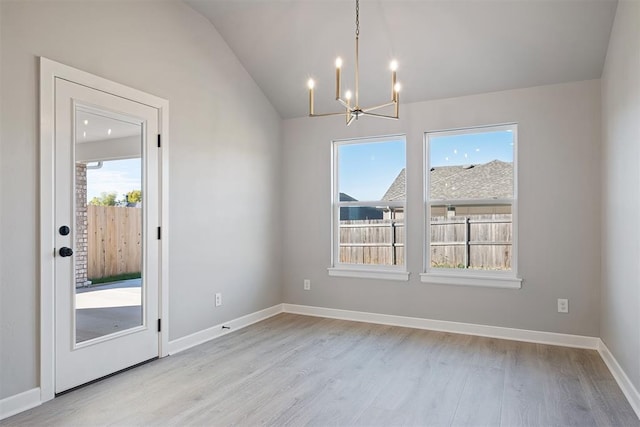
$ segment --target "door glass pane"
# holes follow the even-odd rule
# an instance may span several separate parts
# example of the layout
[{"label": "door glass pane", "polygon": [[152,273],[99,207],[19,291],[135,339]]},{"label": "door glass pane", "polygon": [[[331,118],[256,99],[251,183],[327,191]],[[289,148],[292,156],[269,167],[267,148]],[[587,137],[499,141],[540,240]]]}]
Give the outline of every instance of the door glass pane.
[{"label": "door glass pane", "polygon": [[137,121],[109,113],[83,107],[76,107],[75,148],[75,263],[75,315],[76,343],[119,332],[142,325],[143,251],[142,220],[143,216],[142,159],[142,125]]}]

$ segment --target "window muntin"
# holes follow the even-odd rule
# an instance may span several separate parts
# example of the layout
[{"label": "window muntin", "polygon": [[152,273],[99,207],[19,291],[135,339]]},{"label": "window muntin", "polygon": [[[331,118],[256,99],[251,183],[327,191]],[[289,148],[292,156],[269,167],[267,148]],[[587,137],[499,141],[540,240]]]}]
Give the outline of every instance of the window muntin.
[{"label": "window muntin", "polygon": [[489,273],[515,275],[516,242],[515,229],[516,178],[515,167],[517,131],[516,125],[503,125],[450,131],[426,133],[427,172],[426,181],[426,268],[427,273],[477,274]]},{"label": "window muntin", "polygon": [[336,141],[333,142],[334,169],[333,204],[333,266],[339,268],[382,269],[404,269],[405,261],[405,211],[406,189],[406,145],[404,136],[392,136],[388,137]]}]

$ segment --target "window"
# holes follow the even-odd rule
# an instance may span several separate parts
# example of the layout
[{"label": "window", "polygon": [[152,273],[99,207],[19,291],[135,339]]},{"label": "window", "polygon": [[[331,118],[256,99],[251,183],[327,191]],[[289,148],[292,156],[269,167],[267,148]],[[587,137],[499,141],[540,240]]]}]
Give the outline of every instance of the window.
[{"label": "window", "polygon": [[342,276],[407,280],[405,255],[406,157],[405,136],[390,136],[377,138],[342,140],[333,142],[333,194],[332,198],[333,226],[332,264],[328,274]]},{"label": "window", "polygon": [[425,175],[426,217],[425,274],[421,274],[422,281],[450,284],[473,285],[519,288],[522,281],[516,277],[517,240],[516,235],[517,211],[516,207],[517,183],[516,165],[517,125],[500,125],[458,130],[425,133],[426,171]]}]

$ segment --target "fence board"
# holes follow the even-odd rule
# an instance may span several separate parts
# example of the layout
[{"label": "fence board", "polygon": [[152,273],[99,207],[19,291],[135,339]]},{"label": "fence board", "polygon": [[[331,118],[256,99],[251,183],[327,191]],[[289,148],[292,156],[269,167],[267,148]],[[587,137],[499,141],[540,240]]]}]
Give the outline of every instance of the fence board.
[{"label": "fence board", "polygon": [[136,273],[141,271],[142,263],[142,209],[138,208],[87,205],[88,247],[88,280],[130,273]]}]

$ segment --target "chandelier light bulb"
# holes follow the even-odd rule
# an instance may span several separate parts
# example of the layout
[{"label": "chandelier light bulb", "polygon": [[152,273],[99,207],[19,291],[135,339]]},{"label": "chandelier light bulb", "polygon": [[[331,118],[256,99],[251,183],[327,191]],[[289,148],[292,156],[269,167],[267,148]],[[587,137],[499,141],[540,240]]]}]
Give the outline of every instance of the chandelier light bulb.
[{"label": "chandelier light bulb", "polygon": [[398,62],[396,60],[392,60],[390,64],[390,67],[391,71],[397,71],[398,66]]},{"label": "chandelier light bulb", "polygon": [[309,89],[314,89],[315,85],[315,83],[313,79],[309,79],[307,83]]},{"label": "chandelier light bulb", "polygon": [[346,91],[345,95],[345,99],[349,101],[350,99],[351,101],[352,96],[352,92],[348,90],[349,91]]},{"label": "chandelier light bulb", "polygon": [[396,83],[394,86],[394,90],[396,93],[400,92],[401,88],[401,87],[400,83]]},{"label": "chandelier light bulb", "polygon": [[336,68],[341,68],[343,63],[342,59],[339,57],[337,57],[335,63]]}]

